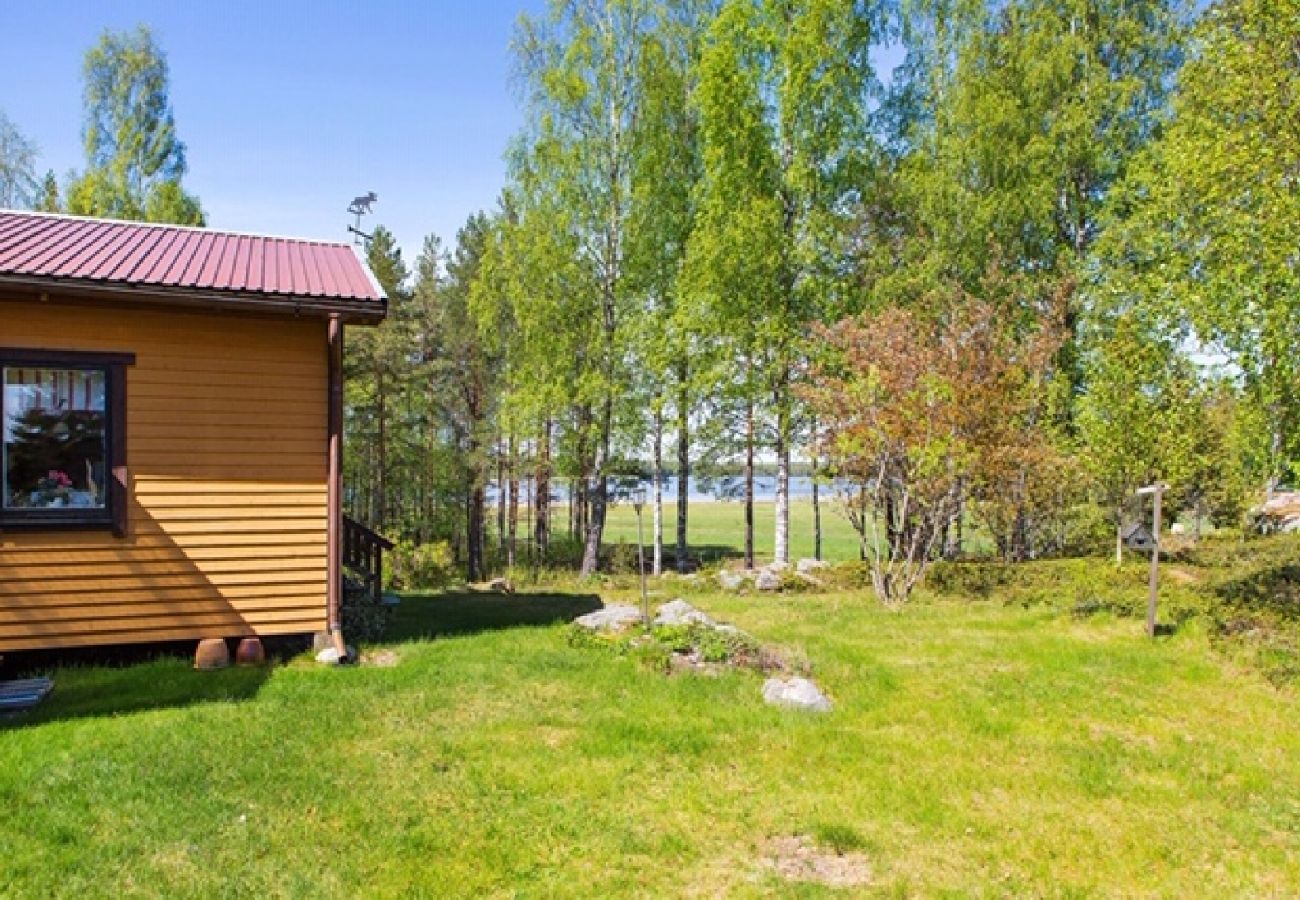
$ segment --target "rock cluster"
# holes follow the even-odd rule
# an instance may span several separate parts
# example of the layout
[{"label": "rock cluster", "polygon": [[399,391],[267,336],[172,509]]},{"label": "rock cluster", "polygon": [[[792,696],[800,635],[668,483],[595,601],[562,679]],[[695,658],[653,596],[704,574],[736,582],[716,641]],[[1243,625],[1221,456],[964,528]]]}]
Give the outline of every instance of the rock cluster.
[{"label": "rock cluster", "polygon": [[[726,656],[708,655],[703,648],[712,642],[699,637],[698,632],[686,632],[695,635],[689,647],[677,645],[665,661],[671,670],[689,670],[701,674],[716,675],[727,665],[770,671],[788,672],[790,667],[779,655],[763,648],[751,637],[733,625],[718,622],[683,599],[676,598],[660,606],[652,621],[652,627],[670,629],[688,626],[727,636],[733,648]],[[574,619],[575,626],[595,634],[607,635],[613,640],[627,640],[630,647],[653,646],[660,638],[657,634],[644,631],[632,635],[632,630],[643,625],[641,610],[631,605],[612,605]],[[767,703],[793,708],[821,712],[831,711],[831,702],[810,679],[795,676],[787,679],[769,678],[763,686],[762,695]]]},{"label": "rock cluster", "polygon": [[1300,491],[1287,491],[1278,493],[1250,512],[1258,530],[1263,533],[1291,533],[1300,532]]}]

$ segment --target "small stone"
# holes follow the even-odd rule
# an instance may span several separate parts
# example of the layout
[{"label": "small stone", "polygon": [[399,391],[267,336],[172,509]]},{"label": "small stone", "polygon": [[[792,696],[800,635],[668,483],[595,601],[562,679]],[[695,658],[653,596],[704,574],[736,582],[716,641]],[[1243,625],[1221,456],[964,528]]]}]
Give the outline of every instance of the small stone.
[{"label": "small stone", "polygon": [[781,575],[770,567],[760,569],[755,579],[755,589],[762,591],[775,591],[780,590],[782,583]]},{"label": "small stone", "polygon": [[356,658],[356,653],[354,648],[350,647],[346,648],[346,653],[340,654],[337,648],[331,646],[319,652],[316,656],[317,662],[327,665],[335,666],[347,663]]},{"label": "small stone", "polygon": [[634,606],[628,605],[605,606],[575,619],[575,624],[597,632],[622,631],[642,621],[642,615],[641,610]]},{"label": "small stone", "polygon": [[793,677],[787,680],[776,678],[769,678],[763,685],[763,695],[765,702],[774,705],[819,712],[828,712],[833,708],[830,701],[809,678]]},{"label": "small stone", "polygon": [[813,572],[826,569],[830,566],[826,561],[812,558],[802,558],[796,564],[796,571],[801,574],[809,574]]},{"label": "small stone", "polygon": [[654,621],[654,625],[681,625],[698,624],[713,628],[716,623],[707,615],[697,609],[681,598],[677,598],[660,607]]},{"label": "small stone", "polygon": [[718,575],[719,583],[724,590],[732,591],[739,590],[744,584],[746,579],[744,575],[726,569],[719,571]]}]

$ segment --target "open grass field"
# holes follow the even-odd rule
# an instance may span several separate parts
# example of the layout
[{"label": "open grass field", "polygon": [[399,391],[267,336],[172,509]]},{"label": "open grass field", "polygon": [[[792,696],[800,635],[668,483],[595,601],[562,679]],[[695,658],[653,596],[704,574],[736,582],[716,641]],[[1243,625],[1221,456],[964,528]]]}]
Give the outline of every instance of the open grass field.
[{"label": "open grass field", "polygon": [[[605,601],[632,597],[620,586],[504,596],[468,594],[407,596],[385,645],[396,665],[330,670],[301,659],[266,669],[194,673],[184,659],[119,668],[58,668],[54,693],[37,712],[0,724],[0,896],[696,896],[823,895],[824,885],[783,881],[764,861],[771,839],[796,833],[861,852],[869,864],[867,895],[1294,896],[1300,893],[1300,699],[1216,650],[1195,622],[1152,644],[1141,637],[1139,623],[1101,613],[1082,620],[1053,606],[929,599],[893,614],[856,591],[772,596],[725,595],[676,579],[658,586],[807,659],[837,708],[821,717],[764,706],[757,674],[664,677],[627,658],[567,645],[564,621]],[[1121,584],[1139,597],[1143,575],[1136,565]]]},{"label": "open grass field", "polygon": [[[707,563],[724,557],[737,556],[743,552],[744,507],[741,502],[693,503],[689,508],[688,535],[692,553]],[[859,559],[858,537],[833,498],[823,498],[821,509],[823,536],[822,558],[834,562]],[[792,560],[814,556],[814,516],[811,500],[802,499],[791,502],[790,538]],[[610,507],[605,539],[608,544],[617,544],[621,541],[636,545],[638,524],[631,504],[619,503]],[[755,502],[755,554],[761,560],[771,560],[774,543],[774,504],[770,502]],[[664,503],[664,542],[670,553],[675,540],[676,503]],[[967,550],[976,553],[990,552],[992,544],[972,523],[967,530]],[[648,506],[643,512],[647,548],[651,543],[651,514]]]},{"label": "open grass field", "polygon": [[[689,508],[688,535],[693,552],[706,561],[743,552],[744,507],[741,502],[693,503]],[[831,500],[822,502],[823,558],[834,561],[856,560],[859,554],[857,534]],[[792,559],[813,556],[813,507],[809,500],[792,501],[790,533]],[[619,503],[610,508],[605,540],[613,545],[623,541],[635,544],[637,537],[636,517],[631,504]],[[771,559],[774,542],[774,504],[770,502],[755,502],[755,553],[760,558]],[[671,547],[675,541],[676,503],[664,503],[664,545]],[[651,518],[648,505],[643,513],[647,547],[651,542]]]}]

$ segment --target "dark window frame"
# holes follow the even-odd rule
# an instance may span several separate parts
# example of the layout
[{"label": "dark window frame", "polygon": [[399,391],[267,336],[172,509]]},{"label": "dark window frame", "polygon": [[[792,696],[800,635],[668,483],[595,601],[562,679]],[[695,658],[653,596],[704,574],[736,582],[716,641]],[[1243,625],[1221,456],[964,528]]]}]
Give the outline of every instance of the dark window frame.
[{"label": "dark window frame", "polygon": [[[127,463],[127,367],[135,365],[135,354],[0,347],[0,369],[8,367],[41,367],[103,371],[105,376],[106,433],[105,437],[106,501],[102,510],[60,509],[22,510],[6,509],[0,501],[0,530],[59,530],[100,529],[109,530],[117,537],[126,537],[129,482]],[[0,423],[4,422],[4,395],[0,389]]]}]

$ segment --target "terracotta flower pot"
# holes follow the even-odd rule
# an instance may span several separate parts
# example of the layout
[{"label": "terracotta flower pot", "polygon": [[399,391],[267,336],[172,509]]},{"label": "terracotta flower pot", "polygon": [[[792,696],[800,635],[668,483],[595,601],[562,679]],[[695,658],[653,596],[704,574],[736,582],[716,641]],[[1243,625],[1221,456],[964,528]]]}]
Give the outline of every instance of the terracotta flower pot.
[{"label": "terracotta flower pot", "polygon": [[215,670],[227,667],[230,662],[229,652],[225,640],[220,638],[200,640],[196,649],[194,667],[199,670]]},{"label": "terracotta flower pot", "polygon": [[235,656],[236,665],[243,666],[259,666],[265,664],[266,660],[265,650],[259,638],[243,638],[238,645]]}]

